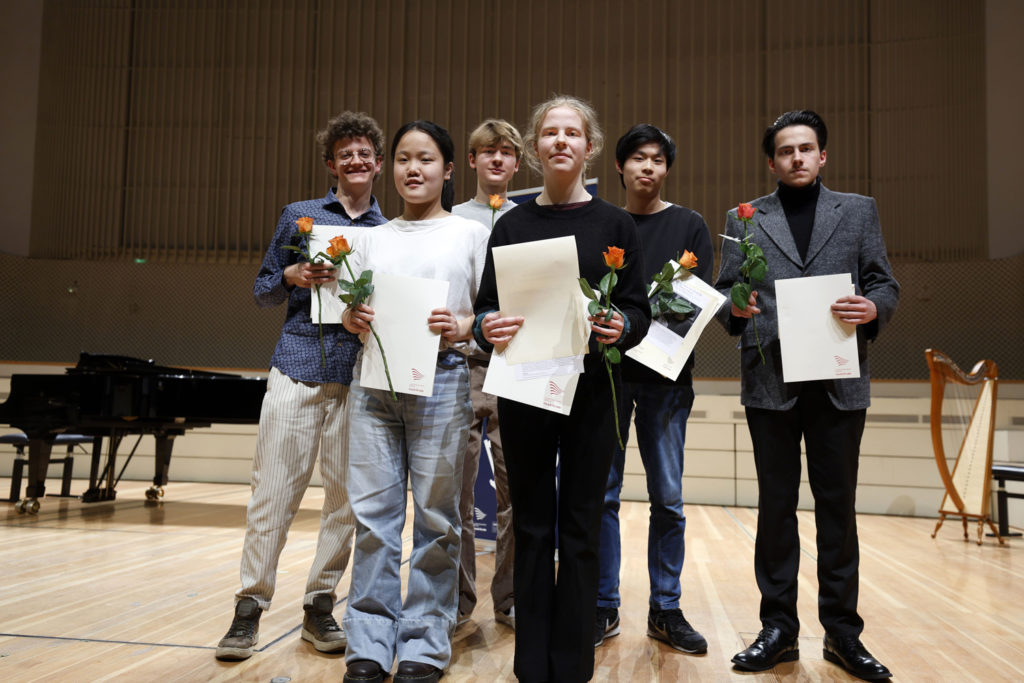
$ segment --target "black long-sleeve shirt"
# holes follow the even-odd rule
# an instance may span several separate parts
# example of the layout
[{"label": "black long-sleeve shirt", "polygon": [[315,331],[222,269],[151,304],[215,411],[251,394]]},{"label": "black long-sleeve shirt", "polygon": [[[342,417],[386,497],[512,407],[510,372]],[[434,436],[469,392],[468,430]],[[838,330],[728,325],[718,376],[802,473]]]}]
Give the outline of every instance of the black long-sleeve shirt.
[{"label": "black long-sleeve shirt", "polygon": [[[671,205],[667,208],[654,214],[630,214],[636,222],[644,255],[644,280],[649,289],[651,280],[664,266],[667,261],[677,259],[688,249],[698,257],[698,265],[691,273],[710,284],[712,276],[714,256],[709,230],[702,216],[693,210],[677,205]],[[628,357],[624,359],[622,372],[624,381],[648,383],[691,385],[694,356],[692,353],[675,382]],[[678,335],[683,336],[688,332],[696,316],[695,311],[682,321],[672,316],[660,321]]]},{"label": "black long-sleeve shirt", "polygon": [[[628,322],[628,330],[616,345],[622,352],[636,345],[647,334],[651,317],[647,298],[644,261],[636,226],[629,214],[598,197],[577,208],[563,209],[539,205],[533,200],[523,204],[499,219],[490,238],[482,279],[475,306],[477,316],[499,309],[492,252],[494,247],[569,236],[576,239],[580,276],[586,278],[595,289],[603,276],[609,272],[602,255],[611,245],[625,250],[625,267],[617,272],[618,282],[612,292],[612,301],[624,314]],[[600,355],[593,334],[590,339],[590,351],[584,365],[590,366]],[[491,346],[479,335],[479,323],[474,330],[481,347],[489,350]]]}]

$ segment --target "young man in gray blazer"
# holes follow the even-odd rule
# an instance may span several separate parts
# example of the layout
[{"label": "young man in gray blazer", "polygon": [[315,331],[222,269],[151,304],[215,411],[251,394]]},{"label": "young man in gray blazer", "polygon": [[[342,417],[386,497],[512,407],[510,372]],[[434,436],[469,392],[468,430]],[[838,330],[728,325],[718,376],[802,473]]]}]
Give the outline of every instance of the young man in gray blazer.
[{"label": "young man in gray blazer", "polygon": [[[857,611],[859,555],[855,511],[859,448],[870,398],[866,345],[892,317],[898,303],[899,287],[891,272],[873,198],[831,191],[822,185],[819,175],[826,162],[827,129],[820,116],[808,110],[783,113],[767,130],[762,143],[770,171],[779,178],[777,191],[753,201],[752,240],[762,248],[768,267],[764,280],[755,284],[744,311],[734,304],[718,313],[731,335],[741,335],[741,396],[753,445],[759,492],[757,535],[755,545],[755,576],[762,596],[760,610],[762,629],[754,643],[733,658],[736,669],[759,672],[798,658],[797,578],[800,555],[796,510],[799,495],[801,436],[805,443],[809,481],[815,504],[819,592],[819,619],[825,630],[823,657],[864,680],[888,679],[892,674],[865,649],[859,639],[864,624]],[[843,273],[851,274],[856,293],[831,303],[832,316],[856,327],[861,377],[788,383],[783,381],[775,287],[776,280]],[[716,287],[728,296],[733,283],[741,279],[740,268],[744,258],[735,241],[726,238]],[[735,209],[727,214],[726,237],[742,239],[744,228]],[[756,315],[756,335],[750,319]],[[765,355],[762,362],[757,337]]]}]

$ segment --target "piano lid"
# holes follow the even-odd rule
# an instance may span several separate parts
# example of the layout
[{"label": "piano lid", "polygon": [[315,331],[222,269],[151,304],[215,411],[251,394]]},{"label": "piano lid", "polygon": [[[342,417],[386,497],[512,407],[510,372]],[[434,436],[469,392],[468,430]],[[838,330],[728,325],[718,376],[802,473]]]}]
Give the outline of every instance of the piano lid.
[{"label": "piano lid", "polygon": [[128,356],[112,354],[95,354],[81,351],[78,363],[75,367],[66,369],[67,374],[111,373],[126,374],[151,375],[218,377],[237,377],[237,375],[176,367],[156,365],[152,359],[142,359]]}]

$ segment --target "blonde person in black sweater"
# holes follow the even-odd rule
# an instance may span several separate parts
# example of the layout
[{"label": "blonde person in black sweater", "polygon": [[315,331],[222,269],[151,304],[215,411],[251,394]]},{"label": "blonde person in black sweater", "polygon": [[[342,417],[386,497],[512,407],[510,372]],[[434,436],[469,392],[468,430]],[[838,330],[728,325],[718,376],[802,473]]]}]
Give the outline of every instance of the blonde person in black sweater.
[{"label": "blonde person in black sweater", "polygon": [[[500,314],[491,249],[499,246],[567,236],[576,238],[580,274],[595,287],[608,270],[602,253],[612,246],[625,249],[625,268],[619,271],[611,302],[622,312],[605,323],[602,316],[591,318],[593,332],[569,416],[499,398],[498,407],[512,502],[515,544],[514,581],[516,623],[515,674],[522,681],[588,681],[593,674],[594,650],[592,642],[599,568],[598,549],[603,495],[616,440],[610,382],[596,343],[611,344],[624,351],[642,340],[650,323],[650,310],[645,293],[643,261],[635,225],[629,214],[586,192],[582,181],[587,164],[600,150],[602,137],[593,108],[577,98],[560,96],[535,107],[526,143],[530,161],[543,173],[544,189],[537,199],[526,203],[499,220],[491,236],[476,311],[475,337],[486,350],[509,341],[523,323],[523,317],[507,317]],[[554,556],[557,537],[559,557],[557,581]],[[557,497],[555,489],[556,459],[559,467]],[[616,365],[613,381],[622,389]]]}]

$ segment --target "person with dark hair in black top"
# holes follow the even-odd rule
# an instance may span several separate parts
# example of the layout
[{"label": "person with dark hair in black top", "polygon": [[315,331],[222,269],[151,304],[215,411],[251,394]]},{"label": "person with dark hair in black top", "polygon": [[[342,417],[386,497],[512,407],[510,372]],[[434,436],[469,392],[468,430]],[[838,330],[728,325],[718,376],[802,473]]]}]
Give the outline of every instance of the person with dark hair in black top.
[{"label": "person with dark hair in black top", "polygon": [[[648,635],[688,654],[704,654],[708,643],[687,621],[680,610],[681,587],[680,578],[684,559],[686,518],[683,511],[682,486],[686,424],[695,398],[692,383],[693,354],[675,380],[669,379],[628,357],[624,359],[622,371],[624,383],[621,420],[627,433],[631,417],[636,410],[636,440],[645,469],[650,508],[648,543],[649,602]],[[626,191],[626,209],[636,222],[644,253],[644,278],[647,283],[671,260],[678,260],[688,251],[697,257],[692,273],[708,283],[712,275],[713,254],[709,231],[703,218],[695,211],[663,201],[660,191],[675,157],[675,144],[667,134],[651,124],[639,124],[622,136],[616,147],[616,167]],[[619,634],[619,580],[621,553],[619,513],[626,450],[617,447],[607,482],[601,533],[601,573],[594,637],[595,648],[606,638]],[[684,316],[671,314],[660,321],[675,333],[684,337],[696,315],[696,311]]]}]

